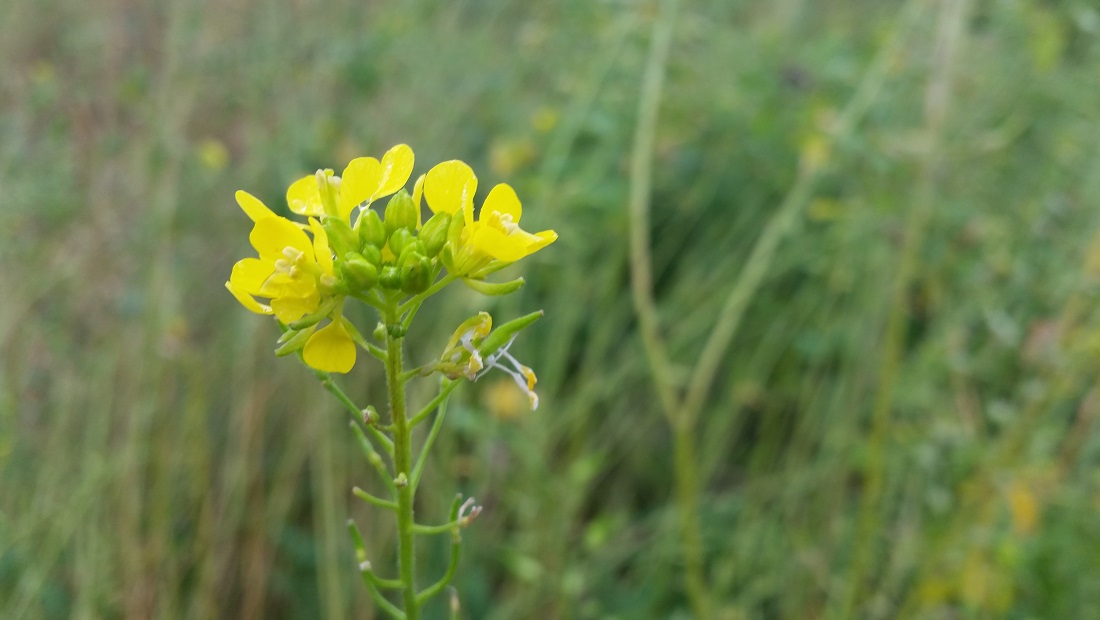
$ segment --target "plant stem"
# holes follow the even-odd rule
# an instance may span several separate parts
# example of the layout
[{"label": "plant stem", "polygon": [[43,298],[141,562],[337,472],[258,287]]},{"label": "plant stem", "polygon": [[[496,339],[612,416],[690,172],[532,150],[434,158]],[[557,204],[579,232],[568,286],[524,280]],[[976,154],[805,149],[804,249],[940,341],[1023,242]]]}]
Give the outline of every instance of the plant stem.
[{"label": "plant stem", "polygon": [[699,524],[699,480],[693,424],[679,424],[675,430],[674,450],[676,485],[676,497],[680,518],[682,551],[684,563],[684,583],[695,617],[700,620],[711,618],[710,599],[704,568],[703,547]]},{"label": "plant stem", "polygon": [[[400,579],[403,584],[403,597],[405,609],[405,617],[409,620],[416,620],[420,618],[416,584],[415,565],[414,511],[413,500],[414,487],[411,483],[411,427],[406,416],[405,389],[401,377],[403,370],[403,338],[396,338],[388,332],[386,351],[386,370],[388,393],[393,431],[395,472],[398,479],[404,478],[405,482],[397,485],[397,513],[399,564]],[[398,325],[400,319],[396,309],[391,305],[385,315],[386,326]]]}]

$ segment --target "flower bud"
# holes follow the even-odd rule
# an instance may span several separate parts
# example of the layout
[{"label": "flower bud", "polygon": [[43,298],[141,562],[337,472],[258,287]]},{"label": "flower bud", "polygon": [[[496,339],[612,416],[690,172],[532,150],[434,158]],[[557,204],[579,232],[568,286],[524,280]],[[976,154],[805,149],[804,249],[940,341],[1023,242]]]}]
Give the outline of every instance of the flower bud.
[{"label": "flower bud", "polygon": [[343,256],[343,260],[339,264],[340,273],[353,291],[369,290],[377,284],[379,278],[378,269],[359,253],[349,252]]},{"label": "flower bud", "polygon": [[379,281],[384,288],[395,290],[401,288],[401,280],[399,272],[396,266],[392,265],[385,265],[381,271]]},{"label": "flower bud", "polygon": [[420,231],[418,237],[425,244],[426,252],[426,257],[433,258],[438,255],[443,246],[447,240],[447,235],[451,220],[451,215],[441,211],[432,216],[423,226]]},{"label": "flower bud", "polygon": [[453,217],[448,225],[447,234],[447,241],[453,248],[457,248],[461,247],[462,235],[465,224],[464,217]]},{"label": "flower bud", "polygon": [[388,235],[399,229],[405,228],[411,232],[416,229],[419,219],[417,207],[409,193],[403,189],[395,194],[389,201],[386,207],[384,221]]},{"label": "flower bud", "polygon": [[358,220],[356,225],[358,229],[360,243],[364,245],[370,245],[380,248],[385,244],[387,237],[386,228],[377,212],[372,209],[366,209],[362,213]]},{"label": "flower bud", "polygon": [[380,267],[382,264],[382,254],[380,248],[374,245],[367,244],[361,249],[360,254],[365,260],[376,267]]},{"label": "flower bud", "polygon": [[359,249],[359,240],[356,234],[348,223],[341,218],[335,217],[327,217],[322,220],[322,225],[328,237],[329,242],[337,256]]},{"label": "flower bud", "polygon": [[400,269],[401,279],[401,289],[405,292],[411,294],[416,294],[425,291],[431,284],[431,267],[429,259],[423,255],[411,253],[410,258],[406,260],[404,266]]},{"label": "flower bud", "polygon": [[389,236],[389,247],[391,252],[396,256],[400,256],[407,245],[415,238],[410,230],[405,228],[398,228]]}]

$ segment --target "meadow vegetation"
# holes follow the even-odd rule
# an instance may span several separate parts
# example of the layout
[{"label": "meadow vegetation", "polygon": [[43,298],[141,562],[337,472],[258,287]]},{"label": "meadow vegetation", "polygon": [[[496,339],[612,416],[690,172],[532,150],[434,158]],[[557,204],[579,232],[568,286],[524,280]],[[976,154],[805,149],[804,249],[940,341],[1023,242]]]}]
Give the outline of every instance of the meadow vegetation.
[{"label": "meadow vegetation", "polygon": [[[244,187],[281,212],[286,185],[304,174],[408,142],[423,163],[461,157],[480,172],[483,194],[498,181],[516,186],[529,230],[557,229],[558,242],[502,275],[527,277],[527,288],[486,308],[507,317],[541,307],[547,313],[513,348],[538,372],[541,406],[533,414],[509,378],[491,376],[457,390],[426,475],[422,511],[444,515],[455,491],[474,496],[486,509],[468,530],[456,584],[465,618],[689,618],[671,432],[661,409],[658,382],[683,390],[734,289],[742,291],[735,321],[692,432],[705,589],[715,618],[1088,618],[1100,608],[1100,311],[1100,10],[1087,0],[680,1],[652,139],[648,234],[656,315],[670,364],[654,379],[631,290],[630,211],[643,83],[655,29],[671,3],[641,0],[329,2],[0,0],[0,618],[378,618],[357,575],[344,520],[356,517],[378,566],[393,555],[392,531],[349,491],[375,482],[348,434],[343,411],[302,365],[271,355],[277,327],[248,314],[222,287],[233,261],[246,254],[249,223],[232,199]],[[409,359],[431,360],[459,320],[485,308],[485,298],[457,286],[422,308]],[[378,402],[386,386],[376,367],[362,364],[341,383],[357,402]],[[440,573],[448,551],[442,539],[419,559],[424,573]],[[446,617],[444,596],[426,617]]]}]

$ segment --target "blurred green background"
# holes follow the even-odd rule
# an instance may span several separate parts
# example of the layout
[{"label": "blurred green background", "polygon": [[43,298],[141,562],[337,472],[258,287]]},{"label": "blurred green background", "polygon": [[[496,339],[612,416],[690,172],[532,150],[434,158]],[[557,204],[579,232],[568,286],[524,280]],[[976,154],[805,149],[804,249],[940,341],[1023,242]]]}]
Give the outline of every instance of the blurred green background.
[{"label": "blurred green background", "polygon": [[[0,618],[377,618],[357,576],[344,523],[350,514],[363,526],[373,564],[388,574],[394,548],[387,517],[349,495],[374,474],[355,449],[340,408],[302,365],[272,356],[277,327],[244,311],[222,287],[233,262],[248,253],[248,222],[231,198],[242,187],[281,209],[286,185],[301,175],[406,141],[418,153],[417,175],[441,159],[464,158],[480,173],[482,190],[510,181],[525,202],[525,229],[556,228],[559,242],[506,273],[528,277],[522,294],[488,300],[459,287],[433,299],[420,315],[409,358],[429,360],[460,320],[483,308],[504,319],[541,307],[547,314],[512,349],[539,373],[542,405],[534,414],[504,374],[459,389],[429,470],[418,514],[438,523],[455,491],[475,496],[487,509],[469,530],[456,584],[465,618],[688,618],[675,504],[671,434],[659,408],[631,300],[627,200],[643,71],[659,6],[647,0],[329,2],[0,0]],[[656,300],[677,383],[686,379],[758,240],[770,229],[782,232],[723,357],[696,431],[707,580],[718,618],[1100,618],[1100,391],[1100,211],[1100,9],[1089,0],[684,1],[677,16],[654,149],[651,228]],[[358,402],[383,401],[380,373],[367,360],[342,382]],[[438,574],[446,553],[442,540],[423,548],[423,574]],[[427,614],[444,617],[442,599]]]}]

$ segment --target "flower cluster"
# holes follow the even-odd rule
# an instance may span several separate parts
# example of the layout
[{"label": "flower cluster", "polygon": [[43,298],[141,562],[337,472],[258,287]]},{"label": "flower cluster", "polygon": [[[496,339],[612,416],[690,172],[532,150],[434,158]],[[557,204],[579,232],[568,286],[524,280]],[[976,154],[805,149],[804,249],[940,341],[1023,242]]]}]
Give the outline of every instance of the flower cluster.
[{"label": "flower cluster", "polygon": [[[501,183],[490,190],[477,214],[473,204],[478,181],[469,165],[456,160],[440,163],[416,180],[411,194],[404,188],[413,172],[414,154],[407,145],[396,145],[380,159],[361,157],[350,162],[339,177],[329,168],[295,181],[285,195],[290,212],[303,217],[304,223],[278,215],[244,190],[236,192],[237,203],[254,224],[249,239],[257,255],[236,262],[226,287],[244,307],[258,314],[273,315],[285,329],[276,354],[285,355],[301,351],[305,363],[319,371],[345,373],[355,366],[357,347],[370,348],[344,313],[345,300],[356,299],[381,310],[435,291],[442,281],[460,279],[481,292],[502,293],[519,287],[483,282],[485,276],[554,242],[558,235],[553,230],[531,233],[520,228],[521,204],[513,188]],[[425,222],[420,221],[422,200],[433,215]],[[381,213],[372,203],[390,197]]]}]

